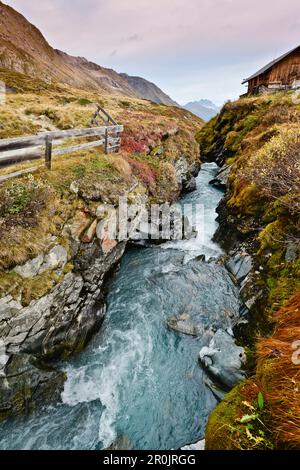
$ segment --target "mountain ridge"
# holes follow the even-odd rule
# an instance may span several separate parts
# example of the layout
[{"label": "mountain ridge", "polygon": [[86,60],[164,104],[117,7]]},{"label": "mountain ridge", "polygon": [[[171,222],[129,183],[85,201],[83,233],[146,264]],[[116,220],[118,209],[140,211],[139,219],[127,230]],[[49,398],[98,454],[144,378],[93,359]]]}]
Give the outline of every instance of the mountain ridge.
[{"label": "mountain ridge", "polygon": [[208,121],[214,117],[219,113],[220,109],[220,107],[216,106],[213,102],[207,99],[203,99],[196,101],[192,101],[184,105],[183,107],[191,112],[205,121]]},{"label": "mountain ridge", "polygon": [[[84,57],[73,56],[51,46],[40,30],[16,10],[0,1],[0,67],[41,79],[48,83],[59,82],[78,88],[85,88],[131,97],[146,99],[171,106],[180,106],[163,92],[159,87],[143,78],[130,76],[126,74],[120,74],[113,70],[102,66],[90,61]],[[143,93],[141,93],[141,82],[143,86]]]},{"label": "mountain ridge", "polygon": [[121,73],[120,76],[125,79],[128,83],[140,96],[155,102],[159,104],[163,104],[167,105],[180,107],[180,105],[176,102],[169,96],[165,93],[155,84],[141,77],[137,76],[131,76],[125,73]]}]

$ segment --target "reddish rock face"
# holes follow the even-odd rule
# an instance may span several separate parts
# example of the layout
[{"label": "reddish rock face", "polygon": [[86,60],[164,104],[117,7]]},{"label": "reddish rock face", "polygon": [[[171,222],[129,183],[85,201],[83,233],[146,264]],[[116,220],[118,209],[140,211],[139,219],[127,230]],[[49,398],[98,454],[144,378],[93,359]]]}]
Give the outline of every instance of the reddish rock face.
[{"label": "reddish rock face", "polygon": [[83,210],[79,210],[81,211],[77,211],[73,220],[73,222],[70,228],[72,238],[78,241],[79,241],[81,236],[89,226],[91,222],[90,216]]},{"label": "reddish rock face", "polygon": [[95,219],[89,227],[84,235],[81,240],[84,243],[91,243],[96,234],[97,226],[97,219]]},{"label": "reddish rock face", "polygon": [[107,239],[102,242],[101,246],[104,253],[104,254],[108,254],[109,253],[116,247],[118,242],[115,240],[111,240]]}]

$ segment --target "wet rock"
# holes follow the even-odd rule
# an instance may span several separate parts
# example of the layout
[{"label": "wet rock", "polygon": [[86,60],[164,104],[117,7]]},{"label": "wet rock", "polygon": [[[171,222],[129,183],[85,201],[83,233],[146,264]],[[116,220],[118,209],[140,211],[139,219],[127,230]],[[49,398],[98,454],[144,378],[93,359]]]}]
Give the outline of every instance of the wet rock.
[{"label": "wet rock", "polygon": [[124,435],[122,436],[121,436],[116,439],[115,440],[108,449],[104,449],[107,450],[133,450],[133,445],[128,437],[129,436]]},{"label": "wet rock", "polygon": [[204,380],[204,382],[211,391],[216,399],[220,402],[223,400],[227,393],[226,391],[225,391],[221,388],[215,383],[207,377]]},{"label": "wet rock", "polygon": [[205,449],[205,440],[202,440],[196,443],[185,446],[181,448],[181,450],[186,451],[204,451]]},{"label": "wet rock", "polygon": [[24,354],[15,354],[5,367],[4,373],[0,377],[0,388],[1,392],[0,399],[0,420],[4,420],[8,417],[16,416],[30,413],[46,404],[58,403],[61,399],[61,394],[66,377],[64,373],[53,368],[43,368],[39,362],[31,356]]},{"label": "wet rock", "polygon": [[177,318],[175,317],[167,320],[167,324],[169,328],[173,330],[187,335],[194,336],[198,336],[199,331],[197,327],[191,320],[189,315],[185,314],[184,314]]},{"label": "wet rock", "polygon": [[227,204],[229,195],[226,195],[221,201],[217,209],[219,226],[212,240],[219,244],[226,252],[235,251],[240,249],[242,243],[256,236],[260,229],[260,221],[254,217],[249,217],[246,219],[239,219],[229,211]]},{"label": "wet rock", "polygon": [[219,189],[224,190],[226,189],[227,185],[227,181],[231,170],[231,166],[229,165],[224,165],[217,174],[213,180],[211,180],[209,184],[210,184]]},{"label": "wet rock", "polygon": [[195,176],[197,176],[199,172],[201,167],[200,162],[196,162],[193,164],[191,166],[185,156],[183,156],[179,159],[178,159],[174,165],[175,169],[176,179],[179,187],[182,192],[190,192],[196,190],[196,183]]},{"label": "wet rock", "polygon": [[229,259],[225,264],[226,267],[235,278],[240,284],[249,274],[253,267],[253,261],[251,256],[247,253],[243,251],[236,251]]},{"label": "wet rock", "polygon": [[197,185],[196,180],[194,176],[190,176],[192,177],[188,180],[183,182],[183,192],[192,192],[196,190],[197,189]]},{"label": "wet rock", "polygon": [[218,330],[208,346],[210,347],[203,347],[200,352],[199,357],[202,365],[206,369],[216,382],[228,389],[232,388],[240,382],[245,377],[244,373],[241,369],[246,361],[246,356],[243,348],[236,345],[233,337],[225,331]]},{"label": "wet rock", "polygon": [[191,174],[195,177],[197,177],[201,169],[201,162],[199,161],[194,162],[190,167],[190,170]]},{"label": "wet rock", "polygon": [[299,247],[299,243],[293,242],[289,242],[286,251],[285,260],[286,262],[290,262],[295,261],[298,257]]}]

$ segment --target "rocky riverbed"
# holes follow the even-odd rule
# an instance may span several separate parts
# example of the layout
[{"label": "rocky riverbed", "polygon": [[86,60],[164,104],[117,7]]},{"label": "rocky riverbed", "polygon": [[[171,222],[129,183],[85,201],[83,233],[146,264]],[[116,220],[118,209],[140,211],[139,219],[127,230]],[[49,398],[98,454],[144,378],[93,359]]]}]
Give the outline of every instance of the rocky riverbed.
[{"label": "rocky riverbed", "polygon": [[[137,231],[145,211],[144,197],[134,199],[136,206],[134,221],[130,220],[128,233],[127,228],[128,219],[124,220],[125,234],[116,240],[111,240],[107,232],[112,220],[116,219],[118,207],[103,203],[97,206],[94,215],[84,208],[78,210],[62,229],[63,245],[57,237],[50,237],[47,250],[24,264],[15,266],[14,272],[20,279],[33,281],[44,276],[60,280],[44,295],[26,304],[11,294],[13,286],[0,299],[0,386],[1,393],[0,408],[0,419],[24,413],[29,413],[46,403],[57,402],[67,376],[56,367],[56,361],[68,357],[82,350],[102,325],[106,310],[103,286],[123,256],[127,244],[130,239],[138,240],[141,235],[141,230]],[[194,189],[195,179],[201,165],[193,162],[192,166],[184,156],[174,163],[179,193]],[[187,225],[186,237],[194,237],[192,228]],[[71,183],[71,191],[78,193],[77,184]],[[66,248],[65,240],[69,240]]]},{"label": "rocky riverbed", "polygon": [[[84,244],[79,237],[74,249],[76,272],[67,273],[61,284],[43,299],[46,310],[39,308],[46,328],[36,328],[19,343],[18,349],[9,351],[10,356],[3,371],[7,374],[9,365],[19,356],[28,359],[30,367],[24,367],[23,381],[28,384],[27,395],[21,399],[18,411],[35,411],[26,421],[9,420],[1,427],[1,448],[99,448],[108,447],[120,439],[129,443],[130,448],[177,448],[203,439],[207,417],[227,390],[241,379],[244,356],[242,349],[234,344],[233,331],[244,319],[244,306],[240,299],[238,288],[219,258],[223,254],[220,248],[210,240],[217,227],[215,209],[223,194],[207,184],[217,172],[214,165],[204,166],[197,180],[198,189],[184,198],[183,203],[203,201],[206,218],[206,236],[170,242],[159,247],[133,249],[123,256],[127,240],[112,246],[99,248],[99,242],[94,240]],[[39,261],[39,270],[51,263],[57,270],[61,270],[66,259],[62,248],[56,248]],[[122,258],[121,270],[110,284],[106,310],[102,294],[106,275]],[[54,359],[65,357],[82,348],[102,323],[101,329],[84,352],[67,362],[55,363]],[[6,414],[13,414],[15,403],[13,393],[6,395]],[[45,404],[49,398],[55,403],[61,398],[63,403],[52,408],[38,409],[41,403]],[[33,318],[36,311],[35,304],[25,307],[26,317]],[[20,268],[24,276],[32,269],[30,265]],[[31,394],[33,379],[39,395]],[[82,418],[87,424],[82,435]]]}]

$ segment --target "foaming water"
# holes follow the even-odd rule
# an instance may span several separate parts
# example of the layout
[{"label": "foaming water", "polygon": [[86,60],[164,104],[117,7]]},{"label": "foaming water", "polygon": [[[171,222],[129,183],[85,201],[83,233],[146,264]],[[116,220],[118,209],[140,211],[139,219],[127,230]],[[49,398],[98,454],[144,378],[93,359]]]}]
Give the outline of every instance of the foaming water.
[{"label": "foaming water", "polygon": [[[223,196],[223,192],[208,184],[213,178],[216,172],[216,165],[213,163],[202,165],[202,169],[197,178],[197,189],[183,198],[179,203],[184,209],[184,214],[188,217],[195,227],[198,232],[198,236],[194,239],[166,243],[162,248],[169,249],[178,249],[186,252],[186,261],[204,253],[207,259],[219,256],[223,253],[220,247],[211,240],[218,226],[216,219],[217,216],[216,209],[220,201]],[[202,205],[201,216],[198,215],[194,224],[194,218],[196,205]]]},{"label": "foaming water", "polygon": [[[107,314],[102,328],[83,353],[61,366],[67,373],[68,377],[62,396],[62,404],[41,410],[29,419],[8,421],[0,426],[0,449],[104,449],[119,439],[127,442],[128,447],[136,449],[166,449],[177,448],[202,438],[209,413],[216,405],[216,399],[205,384],[206,374],[198,363],[199,350],[209,342],[211,329],[231,327],[234,320],[238,318],[240,304],[237,290],[222,266],[212,261],[204,262],[197,258],[198,254],[205,254],[208,258],[218,256],[222,251],[210,240],[216,228],[215,209],[222,194],[207,184],[214,175],[217,168],[212,164],[204,166],[197,180],[198,190],[184,198],[183,203],[195,202],[205,204],[206,230],[204,241],[200,239],[171,243],[159,248],[135,249],[128,251],[123,258],[119,272],[112,281],[109,289]],[[183,315],[199,325],[203,334],[196,338],[171,331],[167,325],[167,319]]]}]

